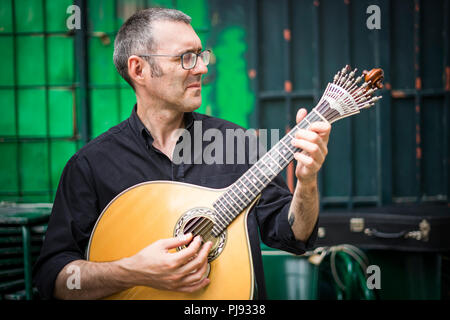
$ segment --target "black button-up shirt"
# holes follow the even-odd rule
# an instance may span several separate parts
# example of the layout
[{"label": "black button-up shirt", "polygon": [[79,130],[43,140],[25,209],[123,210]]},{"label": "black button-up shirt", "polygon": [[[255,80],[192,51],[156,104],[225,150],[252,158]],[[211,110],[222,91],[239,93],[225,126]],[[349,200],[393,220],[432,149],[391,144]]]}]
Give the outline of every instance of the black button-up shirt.
[{"label": "black button-up shirt", "polygon": [[[153,138],[137,115],[135,106],[130,117],[91,141],[78,151],[68,162],[62,174],[56,195],[44,243],[34,269],[34,277],[35,283],[42,297],[52,299],[56,277],[65,265],[75,260],[85,259],[85,253],[92,230],[101,212],[114,197],[127,188],[146,181],[163,180],[183,182],[213,188],[224,188],[236,181],[251,165],[248,160],[243,164],[202,164],[173,162],[163,153],[153,146]],[[266,298],[262,259],[260,245],[260,238],[268,246],[297,254],[301,254],[311,247],[317,236],[317,223],[309,240],[305,243],[296,240],[288,222],[288,212],[292,196],[282,177],[279,176],[265,188],[258,203],[248,215],[247,223],[256,282],[258,299]],[[193,139],[194,121],[200,121],[195,124],[201,124],[202,133],[211,128],[219,129],[225,138],[225,129],[237,129],[241,127],[227,121],[193,112],[185,114],[185,128],[190,132]],[[208,145],[210,141],[203,141],[203,148]]]}]

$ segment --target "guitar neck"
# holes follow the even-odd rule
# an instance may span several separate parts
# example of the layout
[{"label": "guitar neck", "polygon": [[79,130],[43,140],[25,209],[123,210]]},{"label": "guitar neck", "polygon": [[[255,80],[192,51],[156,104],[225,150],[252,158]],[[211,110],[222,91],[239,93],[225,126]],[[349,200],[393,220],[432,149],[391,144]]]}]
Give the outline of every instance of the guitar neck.
[{"label": "guitar neck", "polygon": [[[316,107],[272,148],[265,154],[242,176],[234,183],[226,191],[213,205],[216,215],[216,221],[212,233],[216,237],[242,212],[255,200],[262,191],[294,158],[294,153],[302,151],[292,145],[291,141],[298,130],[308,128],[312,122],[325,121],[332,123],[340,119],[359,113],[361,109],[365,109],[374,105],[381,97],[372,97],[375,91],[383,87],[381,82],[385,76],[381,69],[373,69],[369,72],[365,71],[359,78],[354,78],[356,69],[350,72],[350,67],[346,66],[334,76],[333,83],[328,84],[322,97]],[[364,78],[365,82],[361,85],[357,84]]]},{"label": "guitar neck", "polygon": [[213,234],[219,234],[249,205],[254,201],[263,190],[294,159],[294,153],[302,151],[292,145],[291,141],[299,129],[307,129],[312,122],[324,121],[328,121],[326,117],[330,109],[326,101],[321,101],[305,118],[292,129],[267,152],[234,183],[226,191],[213,205],[216,212],[216,224],[213,230]]}]

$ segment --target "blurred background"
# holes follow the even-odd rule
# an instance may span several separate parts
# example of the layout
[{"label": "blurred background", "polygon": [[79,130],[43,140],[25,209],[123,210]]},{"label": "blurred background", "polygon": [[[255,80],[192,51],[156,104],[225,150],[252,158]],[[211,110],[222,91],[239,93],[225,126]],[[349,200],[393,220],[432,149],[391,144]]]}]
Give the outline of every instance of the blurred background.
[{"label": "blurred background", "polygon": [[[384,70],[385,86],[380,93],[384,98],[372,108],[338,122],[333,127],[329,145],[329,155],[319,177],[321,200],[319,238],[316,251],[299,257],[262,246],[269,299],[448,299],[450,295],[448,251],[450,247],[449,162],[450,52],[450,0],[388,0],[276,0],[158,0],[0,0],[0,298],[5,299],[37,299],[31,284],[31,267],[38,254],[60,175],[68,159],[83,145],[130,115],[135,99],[133,91],[115,70],[112,59],[115,34],[123,22],[138,9],[157,6],[180,9],[192,17],[192,25],[202,40],[204,47],[212,50],[214,56],[203,82],[203,103],[198,112],[223,118],[245,127],[287,130],[295,124],[295,115],[299,107],[313,108],[335,73],[347,64],[360,71],[380,66]],[[290,188],[294,187],[293,165],[283,173]],[[367,271],[369,265],[379,266],[381,278]],[[378,286],[368,288],[369,282]]]}]

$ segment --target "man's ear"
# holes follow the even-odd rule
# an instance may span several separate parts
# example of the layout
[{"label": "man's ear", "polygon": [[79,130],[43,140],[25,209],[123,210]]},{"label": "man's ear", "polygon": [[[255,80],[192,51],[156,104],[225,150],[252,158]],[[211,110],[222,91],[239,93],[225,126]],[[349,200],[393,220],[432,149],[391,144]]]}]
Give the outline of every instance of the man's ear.
[{"label": "man's ear", "polygon": [[143,85],[145,82],[146,77],[148,72],[147,68],[149,67],[145,60],[138,56],[134,55],[133,55],[128,58],[128,72],[130,77],[135,84],[138,84]]}]

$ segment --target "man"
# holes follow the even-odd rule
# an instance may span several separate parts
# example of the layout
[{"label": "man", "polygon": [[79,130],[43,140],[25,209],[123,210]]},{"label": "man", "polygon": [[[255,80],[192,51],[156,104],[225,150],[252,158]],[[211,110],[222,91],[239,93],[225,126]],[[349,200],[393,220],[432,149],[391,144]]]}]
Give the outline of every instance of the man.
[{"label": "man", "polygon": [[[178,129],[183,128],[192,133],[193,121],[200,121],[204,130],[215,128],[223,132],[240,127],[226,121],[192,112],[201,105],[201,77],[208,72],[209,52],[203,50],[201,41],[191,26],[189,17],[179,11],[166,9],[147,9],[136,13],[126,21],[119,31],[115,41],[114,62],[118,71],[135,90],[137,102],[130,118],[93,140],[81,149],[69,160],[62,174],[42,251],[34,270],[37,287],[43,297],[65,299],[98,299],[137,285],[184,292],[193,292],[206,287],[210,280],[204,277],[207,266],[207,255],[212,243],[190,236],[163,239],[150,244],[136,255],[115,261],[101,263],[85,261],[84,254],[93,227],[103,209],[120,192],[138,183],[154,180],[172,180],[218,188],[227,187],[249,168],[249,164],[213,164],[173,163],[173,154],[180,137]],[[259,244],[258,229],[264,242],[273,247],[299,254],[311,247],[316,236],[318,213],[317,173],[325,159],[330,128],[329,123],[313,123],[308,131],[301,129],[291,143],[306,152],[294,154],[297,161],[296,174],[298,181],[294,195],[290,193],[281,178],[277,177],[263,192],[258,204],[248,217],[248,225],[258,298],[265,298],[265,288]],[[76,288],[67,285],[68,278],[78,269],[80,282]],[[187,249],[172,253],[168,250],[187,244]],[[296,117],[299,122],[307,113],[302,108]]]}]

